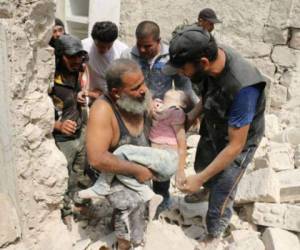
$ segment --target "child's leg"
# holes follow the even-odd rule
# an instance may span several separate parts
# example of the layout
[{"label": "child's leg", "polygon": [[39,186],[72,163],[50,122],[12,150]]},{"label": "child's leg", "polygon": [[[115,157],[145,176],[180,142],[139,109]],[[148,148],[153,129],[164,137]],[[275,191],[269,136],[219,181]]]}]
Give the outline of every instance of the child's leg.
[{"label": "child's leg", "polygon": [[127,160],[135,162],[151,169],[155,172],[159,181],[164,181],[169,180],[176,171],[177,170],[178,160],[177,152],[172,150],[166,150],[155,148],[138,146],[130,145],[124,145],[115,150],[114,154],[121,156]]}]

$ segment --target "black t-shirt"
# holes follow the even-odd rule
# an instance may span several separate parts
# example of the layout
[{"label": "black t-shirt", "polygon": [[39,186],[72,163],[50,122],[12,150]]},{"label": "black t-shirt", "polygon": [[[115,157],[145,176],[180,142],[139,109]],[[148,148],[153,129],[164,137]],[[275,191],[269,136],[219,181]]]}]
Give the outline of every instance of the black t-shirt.
[{"label": "black t-shirt", "polygon": [[80,90],[80,85],[78,81],[78,77],[74,77],[75,81],[66,81],[61,74],[56,74],[53,85],[51,89],[49,94],[53,101],[55,108],[55,120],[65,121],[66,120],[71,120],[77,122],[77,129],[74,135],[69,135],[63,134],[55,129],[53,133],[55,140],[60,141],[66,141],[71,139],[75,139],[79,137],[82,125],[82,120],[81,107],[77,100],[77,95]]}]

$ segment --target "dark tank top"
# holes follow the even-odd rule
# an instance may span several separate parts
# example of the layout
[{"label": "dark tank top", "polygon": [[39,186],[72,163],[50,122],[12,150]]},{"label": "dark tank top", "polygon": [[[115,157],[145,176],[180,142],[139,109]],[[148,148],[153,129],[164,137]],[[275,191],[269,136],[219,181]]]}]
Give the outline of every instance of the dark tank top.
[{"label": "dark tank top", "polygon": [[137,146],[149,146],[149,142],[146,136],[147,126],[148,124],[147,119],[145,114],[144,119],[144,128],[140,134],[136,136],[131,135],[125,125],[120,113],[115,106],[109,96],[103,95],[101,98],[110,104],[116,117],[119,126],[120,134],[119,141],[117,145],[110,149],[109,151],[112,152],[119,147],[123,145],[129,144]]}]

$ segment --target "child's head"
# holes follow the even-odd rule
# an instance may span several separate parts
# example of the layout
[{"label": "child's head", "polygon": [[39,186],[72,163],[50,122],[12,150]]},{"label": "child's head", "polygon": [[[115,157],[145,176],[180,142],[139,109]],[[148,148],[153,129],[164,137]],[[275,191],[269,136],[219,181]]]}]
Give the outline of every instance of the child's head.
[{"label": "child's head", "polygon": [[180,90],[175,90],[171,89],[165,93],[163,101],[165,108],[168,108],[174,106],[184,109],[188,106],[189,102],[188,98],[184,92]]}]

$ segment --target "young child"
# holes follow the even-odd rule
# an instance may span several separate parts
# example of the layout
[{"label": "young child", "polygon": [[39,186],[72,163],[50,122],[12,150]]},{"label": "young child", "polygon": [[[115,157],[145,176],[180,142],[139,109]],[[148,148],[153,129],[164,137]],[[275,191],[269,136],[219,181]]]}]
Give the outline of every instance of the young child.
[{"label": "young child", "polygon": [[[176,185],[183,185],[185,179],[184,170],[186,154],[186,142],[184,125],[185,121],[185,114],[183,110],[187,105],[187,98],[183,91],[171,90],[165,93],[164,100],[154,99],[152,106],[152,126],[150,130],[149,138],[151,142],[151,147],[145,147],[130,145],[123,145],[114,151],[114,155],[127,160],[135,162],[151,169],[156,177],[157,181],[168,181],[176,172]],[[110,194],[110,186],[113,178],[117,178],[121,183],[135,191],[140,195],[145,202],[149,201],[149,220],[152,220],[155,215],[157,207],[162,202],[163,197],[154,193],[150,186],[144,183],[140,183],[133,177],[109,173],[101,173],[95,184],[91,187],[78,193],[80,198],[91,198]]]}]

